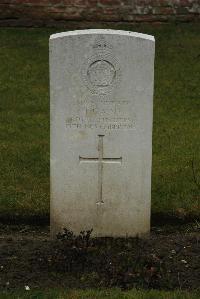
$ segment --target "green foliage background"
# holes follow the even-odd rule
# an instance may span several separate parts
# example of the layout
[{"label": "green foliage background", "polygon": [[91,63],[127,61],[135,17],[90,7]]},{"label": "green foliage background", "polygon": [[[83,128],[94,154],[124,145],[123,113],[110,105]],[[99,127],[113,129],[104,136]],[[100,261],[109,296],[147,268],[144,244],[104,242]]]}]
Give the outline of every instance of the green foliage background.
[{"label": "green foliage background", "polygon": [[[48,39],[50,34],[67,30],[65,29],[34,29],[0,28],[0,35],[0,166],[0,215],[38,216],[43,217],[49,214],[49,89],[48,66]],[[154,114],[153,149],[152,191],[152,212],[189,215],[200,217],[200,103],[200,24],[159,25],[158,26],[142,25],[133,26],[121,25],[115,26],[115,29],[121,29],[153,34],[156,40],[155,79]]]}]

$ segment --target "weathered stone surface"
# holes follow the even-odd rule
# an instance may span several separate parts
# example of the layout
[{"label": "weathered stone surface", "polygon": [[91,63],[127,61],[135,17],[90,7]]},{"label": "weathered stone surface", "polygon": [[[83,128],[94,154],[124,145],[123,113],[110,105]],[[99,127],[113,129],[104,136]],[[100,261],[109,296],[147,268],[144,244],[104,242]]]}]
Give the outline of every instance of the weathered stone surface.
[{"label": "weathered stone surface", "polygon": [[56,34],[50,36],[50,80],[51,102],[51,229],[53,237],[64,227],[72,230],[76,233],[93,228],[93,235],[100,236],[133,236],[148,233],[150,225],[152,132],[153,85],[154,53],[154,40],[152,36],[124,31],[106,30],[82,30]]}]

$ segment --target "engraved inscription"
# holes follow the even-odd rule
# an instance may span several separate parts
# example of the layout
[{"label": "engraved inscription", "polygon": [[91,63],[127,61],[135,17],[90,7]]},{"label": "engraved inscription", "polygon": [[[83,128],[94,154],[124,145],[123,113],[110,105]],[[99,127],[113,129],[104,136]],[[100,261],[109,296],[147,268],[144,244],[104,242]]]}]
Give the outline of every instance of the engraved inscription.
[{"label": "engraved inscription", "polygon": [[97,51],[101,51],[110,50],[108,49],[112,50],[113,46],[105,40],[104,36],[100,35],[102,36],[100,36],[96,38],[94,43],[92,47]]},{"label": "engraved inscription", "polygon": [[77,100],[77,112],[74,112],[74,114],[68,116],[65,121],[66,123],[66,128],[71,129],[89,129],[93,130],[97,129],[114,130],[136,130],[136,118],[134,106],[130,100],[112,100],[112,98],[104,97],[94,97],[94,98]]},{"label": "engraved inscription", "polygon": [[66,121],[66,128],[75,129],[92,129],[92,130],[96,129],[113,130],[131,130],[135,129],[135,127],[134,123],[119,123],[113,124],[89,123],[67,123]]},{"label": "engraved inscription", "polygon": [[84,59],[80,74],[82,81],[85,86],[82,86],[81,93],[76,100],[76,104],[71,115],[67,115],[65,123],[67,129],[76,129],[105,130],[132,130],[136,129],[135,113],[133,100],[131,100],[116,98],[116,94],[120,94],[121,84],[121,70],[120,65],[114,54],[115,52],[114,46],[108,42],[104,36],[101,36],[96,39],[92,39],[88,47],[88,55]]},{"label": "engraved inscription", "polygon": [[95,203],[99,204],[103,204],[104,203],[103,198],[103,164],[108,163],[115,163],[122,164],[122,157],[116,158],[104,158],[103,151],[103,139],[104,135],[98,135],[99,138],[98,143],[98,153],[99,153],[97,158],[89,157],[83,157],[79,156],[79,163],[98,163],[98,201]]}]

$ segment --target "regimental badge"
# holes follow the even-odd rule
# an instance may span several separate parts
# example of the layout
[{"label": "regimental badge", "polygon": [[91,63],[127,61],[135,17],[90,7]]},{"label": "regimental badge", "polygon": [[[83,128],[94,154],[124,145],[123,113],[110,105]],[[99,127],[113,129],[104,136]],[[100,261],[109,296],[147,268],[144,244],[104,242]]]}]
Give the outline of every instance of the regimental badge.
[{"label": "regimental badge", "polygon": [[120,68],[119,64],[117,60],[113,54],[113,47],[107,42],[103,36],[99,36],[95,41],[92,46],[94,54],[86,60],[82,68],[82,77],[86,85],[91,92],[91,93],[96,94],[103,95],[112,92],[113,89],[118,86],[120,79]]}]

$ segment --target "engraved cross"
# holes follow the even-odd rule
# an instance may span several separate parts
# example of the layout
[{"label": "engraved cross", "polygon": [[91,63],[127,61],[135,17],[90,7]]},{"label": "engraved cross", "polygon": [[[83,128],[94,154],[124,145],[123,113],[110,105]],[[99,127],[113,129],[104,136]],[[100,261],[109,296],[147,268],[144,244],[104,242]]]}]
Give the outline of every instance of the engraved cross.
[{"label": "engraved cross", "polygon": [[97,204],[103,204],[104,202],[102,197],[102,193],[103,175],[103,165],[110,163],[108,164],[116,163],[121,164],[122,162],[122,157],[118,158],[104,158],[103,155],[103,139],[104,135],[98,135],[99,138],[98,143],[98,152],[99,154],[97,158],[88,158],[79,156],[79,162],[82,163],[98,163],[98,199]]}]

